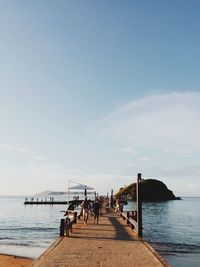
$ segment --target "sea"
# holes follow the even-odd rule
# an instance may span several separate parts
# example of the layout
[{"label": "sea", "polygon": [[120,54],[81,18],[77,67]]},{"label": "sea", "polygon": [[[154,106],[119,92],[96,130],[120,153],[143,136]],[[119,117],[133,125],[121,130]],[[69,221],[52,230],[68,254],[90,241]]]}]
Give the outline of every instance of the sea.
[{"label": "sea", "polygon": [[[182,200],[178,200],[158,202],[149,202],[143,203],[143,233],[144,239],[148,241],[159,254],[161,254],[170,265],[176,267],[200,267],[200,261],[200,198],[182,198]],[[59,235],[60,220],[64,217],[64,213],[66,209],[66,205],[24,205],[25,196],[0,196],[0,253],[5,254],[10,254],[34,258],[39,257],[45,250]],[[128,201],[128,205],[124,206],[124,210],[131,210],[135,209],[135,202]],[[60,196],[54,196],[54,200],[65,200]]]}]

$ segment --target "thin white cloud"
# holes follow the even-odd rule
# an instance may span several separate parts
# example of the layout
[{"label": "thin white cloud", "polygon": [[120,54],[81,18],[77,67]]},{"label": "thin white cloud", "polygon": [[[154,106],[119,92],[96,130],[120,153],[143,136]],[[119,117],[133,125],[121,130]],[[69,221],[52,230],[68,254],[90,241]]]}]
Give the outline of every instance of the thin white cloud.
[{"label": "thin white cloud", "polygon": [[30,162],[28,165],[32,172],[39,173],[45,175],[45,173],[48,174],[53,174],[51,175],[60,174],[58,175],[65,173],[65,169],[64,166],[58,164],[48,163],[42,161],[38,161],[37,165],[35,162]]},{"label": "thin white cloud", "polygon": [[91,127],[93,132],[97,132],[107,136],[116,142],[124,146],[130,147],[134,150],[145,148],[154,149],[173,151],[175,147],[178,154],[182,151],[191,155],[191,151],[196,148],[200,148],[200,98],[200,93],[194,92],[180,93],[174,92],[166,94],[150,96],[145,97],[131,102],[118,109],[114,110],[111,114],[95,122]]},{"label": "thin white cloud", "polygon": [[200,93],[196,92],[172,92],[158,95],[146,96],[128,103],[112,112],[105,117],[91,124],[88,132],[106,138],[111,139],[112,143],[122,147],[121,150],[127,153],[122,161],[127,160],[128,164],[121,166],[121,173],[125,176],[129,176],[142,172],[145,178],[153,178],[162,180],[171,186],[171,188],[177,188],[178,194],[191,195],[199,195],[199,187],[195,188],[196,192],[186,186],[186,182],[189,180],[191,184],[199,184],[199,180],[200,166],[198,160],[200,152]]},{"label": "thin white cloud", "polygon": [[13,150],[23,153],[29,153],[31,152],[30,149],[23,147],[22,147],[15,145],[6,144],[0,143],[0,148],[8,150]]},{"label": "thin white cloud", "polygon": [[144,156],[139,159],[143,161],[148,161],[152,159],[150,157],[146,157]]},{"label": "thin white cloud", "polygon": [[0,143],[0,148],[11,151],[15,151],[20,153],[27,154],[31,156],[35,159],[43,161],[47,160],[48,159],[44,156],[40,154],[35,154],[35,152],[28,148],[19,146],[18,145],[14,145],[8,144]]},{"label": "thin white cloud", "polygon": [[121,150],[124,152],[125,152],[129,153],[133,155],[136,155],[138,153],[131,147],[126,147]]},{"label": "thin white cloud", "polygon": [[187,157],[191,157],[193,152],[193,151],[190,147],[190,149],[179,149],[175,150],[177,154],[181,155],[179,156]]},{"label": "thin white cloud", "polygon": [[197,185],[194,183],[188,183],[187,186],[189,188],[195,188]]},{"label": "thin white cloud", "polygon": [[34,158],[38,160],[45,161],[46,159],[46,157],[41,155],[34,155]]}]

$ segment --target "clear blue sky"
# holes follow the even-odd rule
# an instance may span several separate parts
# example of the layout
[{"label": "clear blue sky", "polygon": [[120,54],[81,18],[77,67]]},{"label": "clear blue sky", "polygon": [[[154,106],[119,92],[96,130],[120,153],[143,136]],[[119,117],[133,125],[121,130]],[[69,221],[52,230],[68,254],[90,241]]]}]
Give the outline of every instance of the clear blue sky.
[{"label": "clear blue sky", "polygon": [[46,190],[66,190],[67,180],[71,179],[94,186],[100,193],[105,193],[112,188],[115,190],[134,181],[139,171],[146,178],[162,179],[176,195],[193,196],[200,196],[200,77],[199,73],[200,65],[200,1],[133,1],[20,1],[2,1],[0,3],[0,119],[1,123],[0,140],[0,194],[31,194]]}]

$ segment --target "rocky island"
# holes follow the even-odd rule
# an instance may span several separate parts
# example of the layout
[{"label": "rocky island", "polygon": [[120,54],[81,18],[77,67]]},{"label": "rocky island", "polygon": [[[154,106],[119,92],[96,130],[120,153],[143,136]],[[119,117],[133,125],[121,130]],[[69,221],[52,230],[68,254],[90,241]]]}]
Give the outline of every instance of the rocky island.
[{"label": "rocky island", "polygon": [[[174,200],[181,199],[180,197],[176,197],[171,190],[169,190],[165,184],[161,181],[154,179],[142,179],[141,182],[141,188],[142,200],[145,201],[159,201]],[[136,200],[136,183],[135,183],[130,184],[130,185],[120,188],[118,192],[115,194],[115,198],[119,199],[123,199]]]}]

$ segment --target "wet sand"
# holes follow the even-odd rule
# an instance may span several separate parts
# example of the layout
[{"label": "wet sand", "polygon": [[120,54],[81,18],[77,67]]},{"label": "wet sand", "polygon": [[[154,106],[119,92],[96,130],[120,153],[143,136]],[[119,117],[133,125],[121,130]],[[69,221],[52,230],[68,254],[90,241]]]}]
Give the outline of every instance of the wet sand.
[{"label": "wet sand", "polygon": [[34,261],[33,259],[17,256],[12,255],[0,254],[0,266],[3,267],[25,267],[30,266],[33,261]]}]

